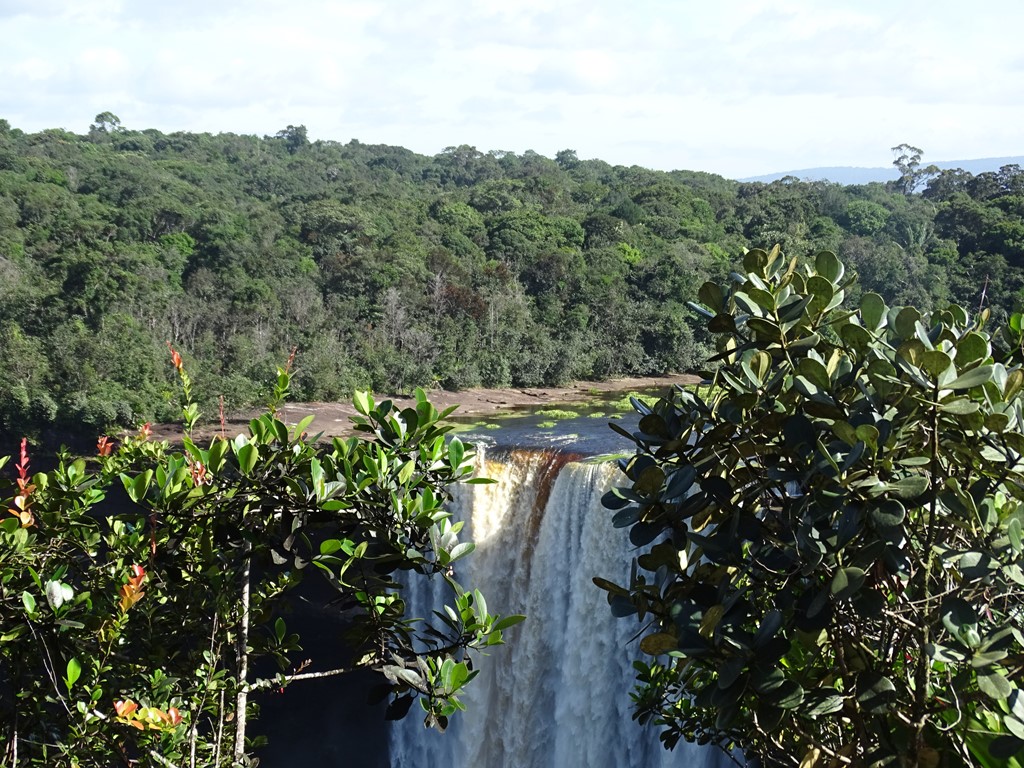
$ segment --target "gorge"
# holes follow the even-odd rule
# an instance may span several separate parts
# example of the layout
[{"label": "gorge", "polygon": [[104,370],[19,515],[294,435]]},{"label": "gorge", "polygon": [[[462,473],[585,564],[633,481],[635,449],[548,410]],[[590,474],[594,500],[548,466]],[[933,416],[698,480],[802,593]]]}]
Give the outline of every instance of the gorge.
[{"label": "gorge", "polygon": [[[528,614],[528,620],[509,633],[507,646],[498,647],[485,662],[465,701],[468,711],[455,717],[445,735],[424,729],[415,709],[392,729],[391,764],[394,768],[441,766],[468,768],[587,766],[594,768],[667,768],[671,766],[717,766],[728,759],[718,750],[682,743],[672,752],[661,749],[655,729],[644,729],[631,720],[632,659],[640,655],[633,637],[638,628],[634,620],[617,620],[611,615],[603,593],[590,581],[595,574],[625,581],[631,557],[626,531],[613,529],[610,513],[600,505],[601,495],[618,481],[616,465],[563,449],[481,448],[478,473],[498,481],[493,485],[469,486],[456,503],[478,550],[461,565],[459,576],[479,586],[486,596],[509,611]],[[427,605],[432,596],[421,592],[410,597],[412,604]]]}]

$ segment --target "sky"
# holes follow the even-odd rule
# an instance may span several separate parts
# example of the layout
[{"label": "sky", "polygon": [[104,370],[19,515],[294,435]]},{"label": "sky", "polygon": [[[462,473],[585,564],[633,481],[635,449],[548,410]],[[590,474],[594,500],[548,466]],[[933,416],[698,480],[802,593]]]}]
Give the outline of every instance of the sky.
[{"label": "sky", "polygon": [[290,125],[306,125],[310,139],[399,145],[430,156],[457,144],[520,153],[529,149],[552,158],[562,148],[620,165],[709,171],[733,178],[822,166],[889,166],[892,146],[906,142],[924,150],[924,162],[1024,155],[1024,50],[1018,45],[1024,10],[1020,0],[774,0],[169,0],[0,0],[0,117],[26,132],[58,127],[84,134],[98,112],[111,111],[127,129],[272,135]]}]

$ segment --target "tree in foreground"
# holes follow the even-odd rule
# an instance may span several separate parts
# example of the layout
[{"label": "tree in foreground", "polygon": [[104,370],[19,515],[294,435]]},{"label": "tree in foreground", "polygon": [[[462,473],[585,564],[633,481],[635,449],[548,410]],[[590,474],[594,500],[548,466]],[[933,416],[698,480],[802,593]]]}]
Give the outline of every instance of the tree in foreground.
[{"label": "tree in foreground", "polygon": [[[7,766],[235,766],[251,764],[256,693],[364,667],[380,671],[390,718],[400,718],[418,698],[430,724],[442,728],[462,704],[458,696],[475,673],[467,652],[502,642],[502,630],[523,618],[491,616],[482,595],[456,583],[453,563],[473,550],[446,509],[450,486],[471,480],[472,455],[456,437],[449,440],[440,415],[419,392],[416,407],[400,410],[357,393],[357,436],[323,445],[304,434],[309,418],[291,429],[275,416],[275,406],[289,392],[290,372],[280,369],[271,411],[251,422],[248,435],[215,438],[203,449],[189,437],[197,417],[189,378],[177,353],[171,353],[182,384],[186,435],[180,452],[148,438],[147,429],[116,446],[102,437],[94,462],[61,455],[56,470],[31,475],[29,453],[23,441],[0,532],[0,763]],[[288,605],[304,575],[319,572],[337,591],[333,602],[349,626],[335,658],[307,660],[287,622]],[[421,578],[442,579],[449,587],[450,603],[429,622],[407,616],[400,582]]]},{"label": "tree in foreground", "polygon": [[604,502],[641,550],[627,585],[597,579],[617,616],[636,616],[642,624],[634,718],[658,726],[666,748],[683,739],[734,750],[765,766],[1017,766],[1024,749],[1024,615],[1024,540],[1022,526],[1024,428],[1021,317],[1015,316],[994,337],[983,328],[988,313],[975,317],[956,305],[924,315],[912,307],[887,307],[879,296],[866,293],[855,310],[842,305],[852,280],[832,253],[821,252],[810,266],[785,261],[777,249],[746,253],[744,271],[727,290],[710,283],[700,289],[701,310],[720,342],[719,366],[704,394],[678,390],[649,409],[640,404],[635,457],[621,462],[630,483],[609,493]]}]

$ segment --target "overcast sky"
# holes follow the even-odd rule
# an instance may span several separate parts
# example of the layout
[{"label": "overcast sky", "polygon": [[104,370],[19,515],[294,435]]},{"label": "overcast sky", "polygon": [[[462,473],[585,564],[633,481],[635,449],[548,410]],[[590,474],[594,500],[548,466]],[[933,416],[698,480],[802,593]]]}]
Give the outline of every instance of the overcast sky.
[{"label": "overcast sky", "polygon": [[1024,6],[1020,0],[717,0],[167,0],[0,0],[0,117],[28,132],[57,126],[83,134],[97,113],[111,110],[127,128],[272,134],[290,124],[306,126],[312,139],[397,144],[430,155],[457,144],[519,153],[531,149],[552,158],[559,149],[574,148],[580,157],[654,168],[706,170],[734,177],[820,166],[889,166],[891,146],[907,141],[925,150],[925,162],[1024,154],[1024,50],[1020,45]]}]

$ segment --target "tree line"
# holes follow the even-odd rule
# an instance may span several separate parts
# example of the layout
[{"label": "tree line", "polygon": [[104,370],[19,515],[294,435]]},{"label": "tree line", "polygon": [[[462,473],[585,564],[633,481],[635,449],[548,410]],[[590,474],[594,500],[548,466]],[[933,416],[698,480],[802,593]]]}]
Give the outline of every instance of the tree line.
[{"label": "tree line", "polygon": [[770,184],[734,182],[712,174],[615,166],[562,150],[554,158],[457,146],[430,157],[392,146],[309,140],[304,126],[290,126],[272,136],[131,130],[110,113],[102,113],[83,135],[56,128],[29,134],[0,119],[0,270],[9,294],[0,308],[0,344],[8,371],[0,386],[0,431],[9,442],[23,435],[60,440],[174,415],[173,381],[163,346],[171,341],[197,374],[200,410],[215,414],[220,395],[229,411],[266,400],[274,367],[298,349],[293,395],[302,401],[347,399],[355,388],[406,393],[416,386],[531,386],[589,377],[651,374],[691,368],[705,359],[709,338],[686,306],[704,280],[724,280],[746,244],[779,244],[792,255],[833,249],[858,273],[862,290],[879,292],[888,302],[929,308],[952,300],[1006,314],[1019,307],[1024,175],[1016,165],[991,173],[941,172],[918,191],[919,176],[889,185],[844,186],[786,178]]}]

